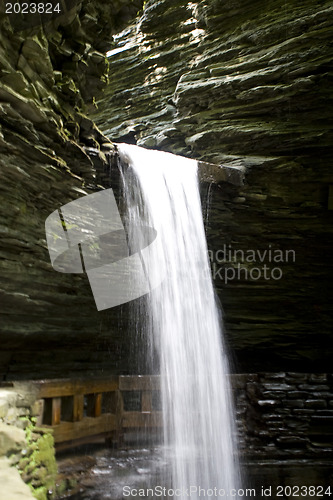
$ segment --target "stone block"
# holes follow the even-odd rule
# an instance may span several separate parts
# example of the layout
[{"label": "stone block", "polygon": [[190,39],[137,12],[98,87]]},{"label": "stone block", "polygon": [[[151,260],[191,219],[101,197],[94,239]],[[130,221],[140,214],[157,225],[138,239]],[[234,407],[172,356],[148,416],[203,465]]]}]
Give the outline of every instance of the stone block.
[{"label": "stone block", "polygon": [[284,406],[288,408],[303,408],[304,406],[304,400],[300,399],[284,399],[286,400],[282,400],[283,407]]},{"label": "stone block", "polygon": [[304,402],[306,408],[325,408],[327,407],[327,403],[325,400],[317,399],[309,399]]},{"label": "stone block", "polygon": [[277,373],[273,373],[265,374],[265,381],[274,380],[280,380],[285,378],[286,374],[285,372],[275,372]]},{"label": "stone block", "polygon": [[321,373],[313,373],[315,374],[310,374],[309,378],[309,382],[318,383],[322,383],[327,382],[327,374],[325,373],[319,374]]},{"label": "stone block", "polygon": [[297,409],[293,410],[293,414],[298,415],[308,416],[309,417],[315,413],[315,411],[316,410],[307,408],[305,409]]},{"label": "stone block", "polygon": [[13,391],[5,389],[0,389],[0,399],[2,400],[6,400],[9,406],[11,406],[15,405],[17,397],[17,394]]},{"label": "stone block", "polygon": [[9,407],[8,401],[4,399],[0,399],[0,419],[5,417],[7,414]]},{"label": "stone block", "polygon": [[284,391],[263,391],[261,395],[261,398],[270,399],[285,398],[287,393]]},{"label": "stone block", "polygon": [[278,411],[279,411],[279,413],[283,416],[290,415],[292,411],[295,411],[285,407],[280,407]]},{"label": "stone block", "polygon": [[17,416],[18,418],[17,411],[17,410],[14,406],[13,408],[9,408],[9,411],[8,409],[5,419],[4,417],[4,422],[7,424],[11,425],[15,425],[16,422],[17,424]]},{"label": "stone block", "polygon": [[26,447],[26,443],[25,432],[21,429],[14,426],[7,425],[3,423],[0,423],[0,456],[6,456],[21,450]]},{"label": "stone block", "polygon": [[[323,391],[324,392],[318,391],[320,392],[312,392],[311,394],[311,398],[319,398],[323,399],[323,398],[327,399],[331,399],[333,398],[333,394],[331,392],[327,392]],[[309,397],[309,394],[308,395]]]},{"label": "stone block", "polygon": [[258,400],[258,405],[262,407],[268,407],[277,406],[281,404],[282,403],[278,400]]},{"label": "stone block", "polygon": [[308,392],[302,391],[291,391],[286,393],[286,397],[289,399],[307,399],[309,395]]},{"label": "stone block", "polygon": [[292,385],[283,383],[264,383],[263,386],[266,390],[271,391],[286,391],[293,390],[296,388]]},{"label": "stone block", "polygon": [[1,497],[5,500],[35,500],[30,489],[23,481],[17,469],[10,466],[8,460],[4,459],[0,459],[0,475],[1,493]]},{"label": "stone block", "polygon": [[286,426],[288,429],[292,429],[295,434],[295,435],[300,434],[301,434],[308,429],[309,425],[308,421],[304,421],[300,419],[292,418],[294,419],[291,419],[286,422]]},{"label": "stone block", "polygon": [[286,378],[286,382],[298,383],[301,382],[306,382],[308,379],[308,374],[304,373],[287,373]]},{"label": "stone block", "polygon": [[318,417],[324,417],[328,418],[333,417],[333,410],[325,409],[317,409],[315,412],[315,416]]},{"label": "stone block", "polygon": [[275,413],[269,413],[262,415],[262,419],[268,421],[270,420],[275,421],[281,421],[283,417],[279,414]]},{"label": "stone block", "polygon": [[44,409],[44,400],[42,399],[35,401],[31,407],[31,416],[36,417],[42,417]]},{"label": "stone block", "polygon": [[305,438],[297,436],[282,436],[276,439],[276,441],[281,445],[303,447],[307,444],[308,440]]},{"label": "stone block", "polygon": [[297,387],[301,390],[310,391],[330,391],[330,387],[327,385],[315,385],[305,384],[301,384]]}]

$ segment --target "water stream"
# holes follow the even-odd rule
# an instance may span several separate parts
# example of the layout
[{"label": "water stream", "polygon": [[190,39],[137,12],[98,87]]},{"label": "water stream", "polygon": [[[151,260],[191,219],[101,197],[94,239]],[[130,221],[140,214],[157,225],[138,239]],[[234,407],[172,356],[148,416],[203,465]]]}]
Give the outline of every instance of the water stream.
[{"label": "water stream", "polygon": [[[239,474],[234,441],[235,431],[229,384],[226,375],[229,369],[222,337],[220,316],[216,303],[209,265],[197,176],[197,162],[167,153],[143,149],[136,146],[121,144],[118,148],[123,167],[124,190],[127,206],[127,223],[129,238],[129,245],[133,252],[144,248],[141,257],[146,276],[151,284],[151,290],[146,300],[145,325],[138,325],[148,339],[148,349],[151,367],[159,367],[161,375],[161,388],[164,425],[164,443],[167,457],[171,464],[169,476],[160,480],[177,491],[177,498],[187,498],[187,490],[191,489],[191,498],[196,499],[215,491],[214,497],[230,495],[239,487]],[[140,231],[139,227],[150,228],[149,237],[145,237],[144,231]],[[151,230],[157,236],[152,243]]]}]

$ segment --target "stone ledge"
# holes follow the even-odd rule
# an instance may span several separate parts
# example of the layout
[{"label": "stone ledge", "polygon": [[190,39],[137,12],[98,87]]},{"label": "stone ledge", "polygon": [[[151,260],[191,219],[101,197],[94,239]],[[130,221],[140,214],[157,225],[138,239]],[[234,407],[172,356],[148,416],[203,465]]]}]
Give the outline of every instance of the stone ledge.
[{"label": "stone ledge", "polygon": [[219,165],[211,163],[199,161],[198,163],[199,177],[200,181],[217,183],[224,182],[237,186],[242,186],[244,183],[244,176],[245,172],[243,168],[241,167],[238,168],[229,166]]},{"label": "stone ledge", "polygon": [[0,478],[1,490],[2,498],[9,500],[35,500],[34,496],[27,485],[23,481],[17,469],[10,466],[9,460],[4,458],[0,458]]}]

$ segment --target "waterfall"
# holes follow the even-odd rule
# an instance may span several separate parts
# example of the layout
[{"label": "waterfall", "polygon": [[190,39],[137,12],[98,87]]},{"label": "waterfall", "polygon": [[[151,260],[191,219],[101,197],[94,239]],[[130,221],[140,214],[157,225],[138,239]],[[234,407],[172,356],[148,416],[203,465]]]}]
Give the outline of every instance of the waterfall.
[{"label": "waterfall", "polygon": [[197,162],[168,153],[143,149],[133,145],[119,144],[118,149],[122,165],[128,165],[122,171],[127,209],[127,223],[130,247],[137,251],[143,241],[137,242],[140,226],[152,228],[156,231],[156,240],[145,248],[144,267],[151,284],[151,290],[147,298],[147,328],[151,333],[151,342],[158,355],[161,378],[161,388],[164,429],[164,442],[171,458],[171,487],[180,491],[176,498],[187,498],[186,489],[191,488],[191,499],[204,496],[203,491],[214,490],[216,494],[207,496],[238,496],[229,492],[239,489],[238,469],[234,443],[235,426],[228,378],[228,363],[221,338],[221,324],[213,288],[208,256],[197,177]]}]

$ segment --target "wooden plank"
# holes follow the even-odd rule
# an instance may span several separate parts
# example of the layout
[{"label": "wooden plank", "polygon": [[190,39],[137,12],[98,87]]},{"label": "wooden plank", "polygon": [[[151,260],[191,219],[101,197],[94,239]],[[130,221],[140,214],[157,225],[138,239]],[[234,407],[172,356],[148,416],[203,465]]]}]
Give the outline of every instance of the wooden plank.
[{"label": "wooden plank", "polygon": [[55,426],[60,424],[61,418],[61,398],[59,397],[52,399],[52,417],[51,422],[52,426]]},{"label": "wooden plank", "polygon": [[89,379],[87,380],[82,379],[70,380],[67,379],[35,382],[38,388],[38,394],[39,398],[55,397],[62,396],[68,396],[76,394],[89,394],[116,391],[118,388],[123,391],[142,390],[160,390],[160,376],[156,375],[146,375],[142,376],[123,376],[117,377]]},{"label": "wooden plank", "polygon": [[107,392],[111,392],[118,389],[118,377],[111,377],[107,378],[103,377],[104,378],[88,379],[89,380],[81,379],[70,380],[66,379],[47,381],[39,381],[35,384],[38,388],[38,397],[41,398],[68,396],[76,394],[89,394]]},{"label": "wooden plank", "polygon": [[[55,443],[60,443],[66,441],[70,441],[83,438],[90,436],[96,436],[117,430],[116,419],[115,415],[104,414],[97,418],[86,417],[80,421],[74,422],[62,422],[53,429],[53,435]],[[45,428],[52,428],[48,426],[42,426]]]},{"label": "wooden plank", "polygon": [[79,385],[81,393],[88,394],[97,393],[110,392],[118,390],[119,382],[118,377],[108,377],[110,378],[96,379],[92,379],[80,381]]},{"label": "wooden plank", "polygon": [[162,412],[156,412],[148,412],[144,413],[138,412],[123,412],[122,425],[123,429],[130,428],[139,428],[144,427],[142,428],[153,427],[158,427],[162,426]]},{"label": "wooden plank", "polygon": [[67,380],[61,381],[46,381],[38,382],[37,387],[38,385],[38,398],[48,398],[64,396],[69,396],[74,394],[74,382]]},{"label": "wooden plank", "polygon": [[124,391],[128,391],[141,390],[145,391],[154,390],[160,390],[160,376],[156,375],[147,375],[141,376],[135,375],[137,376],[119,376],[119,390]]},{"label": "wooden plank", "polygon": [[142,391],[141,396],[141,411],[144,412],[151,412],[152,410],[152,392],[150,391]]}]

